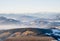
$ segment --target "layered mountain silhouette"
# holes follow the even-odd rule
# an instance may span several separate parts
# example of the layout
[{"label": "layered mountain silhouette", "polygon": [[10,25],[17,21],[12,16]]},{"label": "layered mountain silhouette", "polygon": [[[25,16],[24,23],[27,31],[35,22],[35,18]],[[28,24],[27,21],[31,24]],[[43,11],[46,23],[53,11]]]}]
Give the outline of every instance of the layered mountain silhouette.
[{"label": "layered mountain silhouette", "polygon": [[[56,18],[57,19],[53,19],[41,18],[36,17],[27,15],[23,15],[17,14],[18,15],[14,14],[10,14],[12,15],[6,15],[5,17],[1,15],[0,16],[0,25],[4,24],[4,25],[8,24],[12,25],[10,24],[17,24],[22,25],[20,24],[30,26],[36,26],[44,28],[44,27],[47,28],[54,28],[54,25],[56,27],[60,25],[60,22],[58,22],[60,20]],[[16,17],[16,18],[13,17],[17,16]],[[59,17],[58,14],[57,16]],[[54,22],[55,20],[56,22]],[[4,14],[3,13],[3,15],[4,15]],[[51,21],[53,22],[50,22]]]},{"label": "layered mountain silhouette", "polygon": [[9,19],[5,17],[1,16],[0,19],[0,25],[3,24],[19,24],[20,22],[20,21],[13,19]]}]

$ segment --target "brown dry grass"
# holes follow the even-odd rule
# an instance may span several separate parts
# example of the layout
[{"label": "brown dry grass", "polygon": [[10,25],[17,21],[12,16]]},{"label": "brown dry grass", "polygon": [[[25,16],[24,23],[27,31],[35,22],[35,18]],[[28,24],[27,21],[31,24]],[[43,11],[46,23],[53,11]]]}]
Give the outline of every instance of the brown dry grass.
[{"label": "brown dry grass", "polygon": [[54,40],[54,38],[45,36],[46,37],[42,36],[41,37],[33,36],[26,36],[20,37],[22,36],[18,36],[16,37],[11,37],[5,40],[6,41],[50,41]]},{"label": "brown dry grass", "polygon": [[8,32],[3,32],[5,33],[0,34],[0,38],[6,36],[10,35],[10,33]]}]

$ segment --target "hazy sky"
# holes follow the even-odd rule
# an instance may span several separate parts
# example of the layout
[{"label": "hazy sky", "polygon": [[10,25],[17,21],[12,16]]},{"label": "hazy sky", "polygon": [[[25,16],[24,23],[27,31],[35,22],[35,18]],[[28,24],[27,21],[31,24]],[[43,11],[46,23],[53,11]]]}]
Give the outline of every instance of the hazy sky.
[{"label": "hazy sky", "polygon": [[60,12],[60,0],[0,0],[0,13],[29,13],[42,12]]}]

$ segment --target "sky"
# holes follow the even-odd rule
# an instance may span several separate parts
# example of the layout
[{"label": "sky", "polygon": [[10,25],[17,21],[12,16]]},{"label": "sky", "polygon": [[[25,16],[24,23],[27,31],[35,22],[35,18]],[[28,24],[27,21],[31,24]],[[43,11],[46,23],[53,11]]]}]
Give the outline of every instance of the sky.
[{"label": "sky", "polygon": [[60,12],[60,0],[0,0],[0,13],[30,13],[43,12]]}]

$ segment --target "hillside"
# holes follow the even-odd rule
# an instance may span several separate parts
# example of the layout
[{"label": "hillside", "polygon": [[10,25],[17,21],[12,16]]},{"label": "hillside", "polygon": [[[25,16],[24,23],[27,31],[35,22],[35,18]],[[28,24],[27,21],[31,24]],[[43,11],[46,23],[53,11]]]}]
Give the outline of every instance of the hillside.
[{"label": "hillside", "polygon": [[[45,29],[33,28],[19,28],[21,29],[16,29],[4,30],[0,31],[2,32],[0,35],[0,40],[2,41],[34,41],[32,40],[36,41],[40,40],[38,41],[42,40],[41,41],[47,40],[46,41],[56,40],[54,37],[50,36],[47,34],[45,33],[52,33],[52,30],[50,29]],[[29,38],[28,39],[28,37],[29,37]],[[23,40],[23,39],[24,39],[25,40]]]}]

